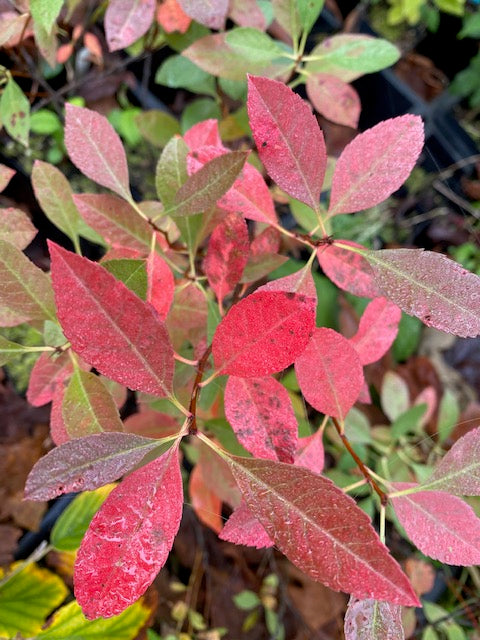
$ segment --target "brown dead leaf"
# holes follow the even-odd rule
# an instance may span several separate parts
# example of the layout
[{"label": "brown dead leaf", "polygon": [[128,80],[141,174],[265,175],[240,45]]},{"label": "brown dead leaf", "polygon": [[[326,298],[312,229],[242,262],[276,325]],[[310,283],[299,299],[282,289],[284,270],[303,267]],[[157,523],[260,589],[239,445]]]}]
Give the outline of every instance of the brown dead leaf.
[{"label": "brown dead leaf", "polygon": [[0,524],[0,566],[6,566],[11,564],[14,560],[14,553],[17,547],[17,543],[23,532],[17,527],[5,524]]}]

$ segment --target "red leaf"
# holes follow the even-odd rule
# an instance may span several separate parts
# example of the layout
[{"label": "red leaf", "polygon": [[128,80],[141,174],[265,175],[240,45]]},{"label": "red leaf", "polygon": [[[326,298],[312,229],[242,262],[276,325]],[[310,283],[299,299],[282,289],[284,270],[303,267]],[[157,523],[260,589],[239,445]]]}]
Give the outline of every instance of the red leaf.
[{"label": "red leaf", "polygon": [[[241,213],[245,218],[267,223],[276,223],[277,219],[272,197],[266,184],[260,172],[249,163],[245,163],[241,172],[229,190],[220,197],[216,204],[220,208],[233,213]],[[189,173],[194,173],[204,164],[213,158],[225,155],[226,151],[219,147],[205,146],[188,155],[187,164]]]},{"label": "red leaf", "polygon": [[345,640],[404,640],[404,633],[401,614],[402,612],[401,606],[387,602],[381,602],[371,599],[361,600],[351,597],[346,611],[344,625]]},{"label": "red leaf", "polygon": [[[390,498],[396,514],[407,535],[423,554],[448,564],[467,566],[480,564],[480,522],[472,508],[459,498],[439,491],[426,491],[409,495]],[[411,483],[394,483],[394,489],[400,491],[417,485]]]},{"label": "red leaf", "polygon": [[420,249],[394,249],[390,250],[366,251],[365,257],[371,265],[376,282],[386,296],[407,313],[420,318],[425,324],[461,337],[475,337],[480,334],[480,307],[479,303],[480,277],[468,271],[445,255]]},{"label": "red leaf", "polygon": [[230,5],[230,11],[229,16],[237,25],[244,27],[251,27],[261,31],[265,31],[267,27],[265,16],[258,4],[256,0],[231,0]]},{"label": "red leaf", "polygon": [[319,430],[311,436],[303,437],[298,440],[298,446],[295,455],[294,463],[296,466],[303,467],[315,473],[319,474],[323,471],[324,463],[323,430]]},{"label": "red leaf", "polygon": [[32,500],[49,500],[59,495],[73,491],[93,490],[119,478],[142,461],[145,455],[159,446],[158,441],[130,434],[115,432],[105,432],[71,440],[53,449],[35,464],[27,479],[25,489],[25,498]]},{"label": "red leaf", "polygon": [[384,298],[376,298],[369,303],[362,315],[357,333],[349,340],[359,355],[362,365],[370,364],[380,359],[388,350],[395,339],[398,332],[398,327],[401,317],[401,311],[395,304]]},{"label": "red leaf", "polygon": [[311,272],[310,266],[306,265],[305,267],[290,275],[271,281],[257,289],[257,291],[281,291],[303,295],[312,300],[315,308],[317,304],[317,294],[315,284]]},{"label": "red leaf", "polygon": [[157,312],[162,320],[166,318],[174,297],[175,281],[171,270],[165,261],[154,251],[149,254],[146,265],[147,269],[147,300]]},{"label": "red leaf", "polygon": [[21,250],[25,249],[32,241],[37,234],[37,230],[33,225],[25,212],[19,209],[8,207],[10,208],[0,209],[0,237]]},{"label": "red leaf", "polygon": [[386,120],[360,134],[346,146],[336,164],[332,185],[329,212],[329,216],[354,212],[371,207],[383,201],[401,186],[407,178],[415,165],[424,143],[423,123],[419,116],[409,114]]},{"label": "red leaf", "polygon": [[75,596],[87,619],[112,616],[121,612],[144,593],[166,561],[179,526],[182,512],[183,500],[182,482],[178,457],[178,447],[174,447],[160,457],[128,476],[109,496],[93,519],[79,549],[75,565]]},{"label": "red leaf", "polygon": [[162,438],[174,435],[179,432],[180,426],[177,419],[170,415],[152,410],[146,409],[138,413],[134,414],[128,417],[124,420],[124,427],[126,432],[135,434],[151,438]]},{"label": "red leaf", "polygon": [[162,27],[166,33],[172,33],[176,31],[183,34],[188,30],[192,19],[184,13],[177,0],[164,0],[159,5],[157,11],[157,21]]},{"label": "red leaf", "polygon": [[329,120],[333,122],[353,128],[357,128],[361,109],[360,99],[355,89],[347,83],[332,75],[323,73],[319,73],[308,75],[306,83],[307,95],[317,111]]},{"label": "red leaf", "polygon": [[132,389],[161,396],[169,395],[171,391],[174,365],[173,352],[165,325],[158,318],[154,310],[98,264],[62,249],[53,243],[49,243],[52,265],[52,277],[59,318],[66,336],[78,354],[101,373]]},{"label": "red leaf", "polygon": [[219,131],[218,123],[218,119],[208,119],[195,124],[182,137],[192,152],[193,151],[205,146],[211,146],[223,149],[223,146]]},{"label": "red leaf", "polygon": [[[365,258],[359,254],[342,248],[334,244],[317,248],[317,255],[318,262],[325,273],[338,287],[351,293],[358,296],[373,298],[383,295],[375,282],[372,268]],[[341,240],[342,244],[363,248],[362,246],[350,241],[345,240]]]},{"label": "red leaf", "polygon": [[180,282],[174,296],[174,301],[171,307],[166,321],[169,332],[171,333],[174,344],[182,344],[187,339],[195,345],[201,338],[206,336],[207,328],[208,306],[206,299],[201,290],[191,283],[187,286]]},{"label": "red leaf", "polygon": [[418,606],[418,600],[407,578],[378,537],[367,516],[356,504],[353,499],[346,495],[329,480],[302,468],[268,460],[232,457],[229,461],[234,476],[246,502],[253,515],[258,518],[275,545],[299,568],[312,578],[335,590],[350,593],[359,598],[373,598],[410,606]]},{"label": "red leaf", "polygon": [[233,290],[240,280],[249,256],[249,245],[248,228],[242,217],[234,213],[230,213],[216,226],[211,236],[203,266],[204,271],[207,276],[209,284],[215,293],[220,303]]},{"label": "red leaf", "polygon": [[222,373],[244,377],[254,377],[265,376],[283,370],[295,361],[304,350],[314,328],[315,318],[315,306],[311,298],[291,293],[265,291],[249,295],[232,307],[217,328],[213,338],[212,351],[216,368]]},{"label": "red leaf", "polygon": [[281,383],[273,378],[240,378],[231,376],[228,380],[225,390],[225,414],[240,442],[253,456],[286,462],[293,463],[297,442],[298,425],[288,393]]},{"label": "red leaf", "polygon": [[57,357],[54,356],[50,353],[42,353],[38,359],[32,369],[26,394],[28,402],[34,406],[39,407],[52,401],[56,387],[60,385],[70,376],[73,371],[73,367],[72,362],[68,353],[64,353]]},{"label": "red leaf", "polygon": [[327,415],[343,419],[356,401],[363,384],[363,369],[358,355],[346,338],[331,329],[325,328],[317,328],[303,353],[295,362],[295,369],[300,387],[305,398],[315,409]]},{"label": "red leaf", "polygon": [[220,30],[224,28],[229,6],[229,0],[178,0],[178,1],[184,12],[196,21],[212,29]]},{"label": "red leaf", "polygon": [[220,539],[236,544],[250,546],[254,547],[258,549],[271,547],[274,543],[270,538],[262,525],[252,514],[246,503],[242,502],[238,508],[231,514],[225,525],[219,535]]},{"label": "red leaf", "polygon": [[327,158],[323,136],[315,118],[306,102],[281,82],[260,77],[249,76],[249,88],[247,104],[250,124],[255,142],[260,158],[269,174],[281,188],[293,197],[305,203],[313,209],[318,209],[320,193],[325,172]]},{"label": "red leaf", "polygon": [[281,234],[277,229],[269,226],[256,236],[251,243],[250,248],[250,253],[252,257],[268,254],[275,254],[280,250]]},{"label": "red leaf", "polygon": [[469,496],[480,495],[480,426],[470,431],[457,441],[437,465],[429,479],[423,483],[425,490],[438,490],[456,494]]},{"label": "red leaf", "polygon": [[114,51],[125,48],[132,44],[147,32],[155,16],[156,0],[110,0],[106,12],[104,21],[107,41],[109,50]]},{"label": "red leaf", "polygon": [[70,440],[70,436],[67,433],[63,419],[62,407],[65,390],[64,384],[60,384],[55,387],[53,394],[50,417],[50,434],[54,444],[58,446]]},{"label": "red leaf", "polygon": [[203,477],[203,466],[197,463],[190,474],[189,487],[189,492],[193,508],[200,521],[218,534],[222,530],[223,524],[221,513],[222,503],[218,496],[207,486]]},{"label": "red leaf", "polygon": [[148,223],[138,215],[128,203],[112,194],[74,194],[73,199],[83,219],[114,248],[126,248],[140,252],[143,256],[147,253],[151,244],[152,230]]},{"label": "red leaf", "polygon": [[97,183],[110,189],[126,199],[130,198],[128,170],[125,152],[119,136],[105,117],[93,111],[66,103],[65,138],[65,143],[70,159],[82,173]]}]

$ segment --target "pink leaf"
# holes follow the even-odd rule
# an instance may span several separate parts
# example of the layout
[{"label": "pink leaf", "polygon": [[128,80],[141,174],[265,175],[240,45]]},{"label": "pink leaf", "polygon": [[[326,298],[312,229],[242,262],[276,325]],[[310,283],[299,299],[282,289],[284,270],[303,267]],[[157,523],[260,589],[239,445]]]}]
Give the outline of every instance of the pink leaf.
[{"label": "pink leaf", "polygon": [[282,553],[307,575],[332,589],[353,594],[359,598],[373,598],[410,606],[418,606],[418,600],[407,578],[376,534],[367,515],[357,506],[353,499],[346,495],[328,479],[299,467],[269,460],[232,457],[229,461],[234,476],[246,502],[253,515],[258,518],[269,536]]},{"label": "pink leaf", "polygon": [[174,297],[175,281],[171,270],[165,261],[154,251],[149,254],[147,261],[147,300],[157,312],[162,320],[166,318]]},{"label": "pink leaf", "polygon": [[146,409],[138,413],[128,416],[124,421],[124,427],[126,432],[135,434],[151,438],[163,438],[177,434],[180,430],[180,426],[177,419],[167,414],[148,409]]},{"label": "pink leaf", "polygon": [[178,2],[178,0],[164,0],[159,5],[157,11],[157,21],[166,33],[172,33],[176,31],[183,34],[188,30],[191,22],[191,18],[185,14]]},{"label": "pink leaf", "polygon": [[[262,176],[258,170],[246,162],[242,170],[230,189],[220,197],[216,204],[220,208],[233,213],[241,213],[245,218],[267,223],[277,222],[273,200]],[[189,155],[187,162],[189,173],[195,173],[200,167],[213,158],[225,155],[226,151],[219,147],[208,146],[198,149]]]},{"label": "pink leaf", "polygon": [[5,165],[0,164],[0,192],[4,190],[16,172],[15,170]]},{"label": "pink leaf", "polygon": [[236,544],[250,546],[254,547],[258,549],[272,547],[274,543],[270,538],[262,525],[252,514],[246,503],[242,502],[238,508],[232,513],[219,535],[220,539]]},{"label": "pink leaf", "polygon": [[74,194],[73,200],[83,219],[114,248],[121,248],[125,247],[146,254],[151,246],[152,230],[148,223],[138,215],[128,203],[112,194]]},{"label": "pink leaf", "polygon": [[132,389],[161,396],[169,395],[172,388],[174,362],[172,349],[165,325],[157,316],[154,310],[102,267],[82,257],[66,251],[53,243],[49,243],[52,265],[52,279],[57,303],[58,315],[66,336],[78,354],[101,373]]},{"label": "pink leaf", "polygon": [[317,294],[315,284],[311,272],[310,266],[306,266],[290,275],[271,281],[257,289],[257,291],[281,291],[303,295],[311,299],[316,307],[317,303]]},{"label": "pink leaf", "polygon": [[[407,535],[423,554],[448,564],[467,566],[480,564],[480,522],[472,508],[459,498],[439,491],[426,491],[408,495],[390,498],[396,514]],[[394,483],[394,488],[399,491],[419,485],[408,483]]]},{"label": "pink leaf", "polygon": [[346,612],[344,626],[345,640],[404,640],[405,637],[401,617],[402,609],[400,605],[387,602],[380,602],[376,600],[368,599],[359,600],[351,596]]},{"label": "pink leaf", "polygon": [[314,209],[318,209],[320,193],[324,177],[327,159],[323,135],[314,116],[303,99],[281,82],[260,77],[249,76],[248,111],[250,124],[259,155],[269,174],[284,191]]},{"label": "pink leaf", "polygon": [[21,250],[25,249],[32,241],[37,234],[37,230],[33,225],[25,212],[19,209],[11,207],[4,209],[0,209],[0,238],[5,240]]},{"label": "pink leaf", "polygon": [[231,0],[230,5],[230,18],[237,24],[243,27],[251,27],[261,31],[265,31],[267,27],[265,16],[258,4],[257,0]]},{"label": "pink leaf", "polygon": [[125,48],[132,44],[147,32],[155,16],[156,0],[110,0],[105,15],[105,29],[108,46],[110,51],[114,51]]},{"label": "pink leaf", "polygon": [[437,407],[438,401],[436,389],[432,386],[428,386],[421,391],[417,396],[414,401],[413,406],[424,404],[426,405],[426,410],[424,414],[419,421],[419,426],[424,427],[432,418],[434,414]]},{"label": "pink leaf", "polygon": [[145,455],[159,446],[157,440],[116,432],[105,432],[71,440],[55,448],[37,462],[27,478],[25,489],[25,498],[32,500],[49,500],[59,495],[73,491],[93,490],[119,478],[142,461]]},{"label": "pink leaf", "polygon": [[77,554],[74,581],[76,598],[87,619],[112,616],[121,612],[144,593],[166,561],[179,526],[182,512],[183,494],[177,447],[173,447],[160,457],[128,476],[109,496],[93,519]]},{"label": "pink leaf", "polygon": [[230,213],[216,226],[211,236],[203,266],[204,271],[207,276],[210,285],[221,303],[225,296],[231,293],[240,280],[249,256],[249,244],[248,229],[244,220],[238,214]]},{"label": "pink leaf", "polygon": [[110,189],[128,200],[130,196],[128,170],[125,152],[119,136],[105,117],[93,111],[66,103],[65,143],[70,159],[82,173],[97,183]]},{"label": "pink leaf", "polygon": [[[321,267],[327,276],[340,288],[358,296],[373,298],[383,295],[374,279],[373,271],[370,265],[364,257],[357,253],[352,252],[334,244],[318,247],[317,254],[317,258]],[[354,247],[363,248],[356,243],[345,240],[341,240],[342,244],[349,245]]]},{"label": "pink leaf", "polygon": [[198,342],[202,337],[206,337],[207,327],[208,307],[206,299],[201,290],[191,283],[187,286],[181,286],[186,284],[180,282],[174,296],[174,301],[167,317],[166,323],[174,344],[182,344],[187,339],[194,344]]},{"label": "pink leaf", "polygon": [[57,357],[49,353],[42,353],[36,362],[32,369],[27,390],[27,401],[34,406],[39,407],[52,401],[55,389],[59,385],[70,376],[73,371],[73,367],[71,359],[68,353],[64,353]]},{"label": "pink leaf", "polygon": [[240,442],[253,456],[286,462],[293,463],[297,440],[298,425],[288,393],[284,387],[275,378],[241,378],[230,376],[225,389],[225,414]]},{"label": "pink leaf", "polygon": [[480,495],[480,426],[467,433],[456,442],[437,465],[429,479],[423,483],[425,490],[438,490],[456,494],[469,496]]},{"label": "pink leaf", "polygon": [[421,319],[425,324],[461,337],[474,337],[480,334],[480,277],[466,270],[445,255],[420,249],[393,249],[365,252],[365,257],[369,262],[373,270],[375,279],[383,294],[395,303],[404,311]]},{"label": "pink leaf", "polygon": [[332,75],[321,73],[308,75],[306,84],[307,94],[315,109],[327,119],[339,124],[354,128],[357,128],[361,109],[360,99],[357,92],[352,86]]},{"label": "pink leaf", "polygon": [[178,0],[178,1],[184,12],[197,22],[212,29],[219,30],[224,28],[229,6],[229,0]]},{"label": "pink leaf", "polygon": [[314,328],[315,318],[315,307],[312,298],[291,293],[265,291],[251,294],[232,307],[217,328],[213,338],[212,351],[216,368],[224,374],[246,377],[254,377],[265,376],[283,370],[295,361],[305,348]]},{"label": "pink leaf", "polygon": [[263,254],[275,254],[280,250],[281,234],[277,229],[269,226],[256,236],[251,243],[250,248],[250,252],[251,256],[259,256]]},{"label": "pink leaf", "polygon": [[184,134],[183,138],[191,151],[194,151],[205,146],[212,146],[224,149],[220,136],[218,124],[218,120],[214,119],[208,119],[195,124]]},{"label": "pink leaf", "polygon": [[323,471],[324,463],[323,430],[319,430],[311,436],[303,437],[298,440],[298,446],[295,455],[294,464],[297,466],[303,467],[315,473],[319,474]]},{"label": "pink leaf", "polygon": [[197,463],[190,474],[189,487],[189,492],[193,508],[200,521],[218,534],[222,530],[223,524],[221,513],[222,503],[218,496],[207,485],[203,477],[203,466]]},{"label": "pink leaf", "polygon": [[364,380],[361,362],[355,350],[346,338],[329,328],[317,328],[303,353],[295,362],[295,369],[299,385],[306,400],[316,409],[322,413],[343,419],[358,398]]},{"label": "pink leaf", "polygon": [[424,143],[423,123],[419,116],[409,114],[386,120],[359,135],[346,146],[336,164],[332,185],[329,212],[330,216],[362,210],[380,203],[400,187],[407,178],[415,165]]},{"label": "pink leaf", "polygon": [[55,387],[53,394],[50,417],[50,434],[54,444],[58,446],[70,440],[70,438],[66,430],[63,419],[62,408],[65,389],[64,384],[60,384]]},{"label": "pink leaf", "polygon": [[362,365],[370,364],[380,359],[388,350],[392,344],[398,332],[398,327],[401,317],[401,311],[395,304],[384,298],[375,298],[367,306],[361,318],[357,333],[349,340],[359,355]]}]

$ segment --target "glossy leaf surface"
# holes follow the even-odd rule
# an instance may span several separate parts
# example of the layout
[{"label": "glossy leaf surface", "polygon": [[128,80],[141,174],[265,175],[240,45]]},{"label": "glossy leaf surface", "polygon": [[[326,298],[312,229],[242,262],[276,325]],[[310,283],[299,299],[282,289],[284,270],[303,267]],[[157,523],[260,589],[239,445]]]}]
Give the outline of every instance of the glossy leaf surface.
[{"label": "glossy leaf surface", "polygon": [[347,496],[329,480],[302,468],[268,460],[231,457],[230,463],[232,472],[252,514],[258,518],[277,547],[298,567],[312,578],[335,590],[345,591],[359,598],[373,598],[411,606],[418,605],[418,600],[407,578],[378,537],[365,513]]},{"label": "glossy leaf surface", "polygon": [[128,199],[130,194],[128,170],[125,152],[119,136],[105,117],[93,111],[66,103],[65,138],[65,144],[70,158],[75,165],[82,173],[95,182],[110,189],[119,195]]},{"label": "glossy leaf surface", "polygon": [[218,327],[213,338],[212,349],[215,365],[222,373],[245,377],[254,377],[265,376],[282,370],[294,362],[305,348],[314,328],[315,316],[315,308],[311,298],[290,293],[278,292],[260,292],[249,295],[231,308]]},{"label": "glossy leaf surface", "polygon": [[306,84],[307,94],[309,99],[317,111],[328,119],[335,123],[354,128],[357,127],[361,109],[360,99],[355,89],[347,83],[332,75],[319,73],[308,76]]},{"label": "glossy leaf surface", "polygon": [[32,500],[49,500],[65,492],[91,490],[116,480],[126,473],[142,460],[145,455],[159,446],[159,442],[155,439],[145,438],[131,434],[113,432],[96,434],[72,440],[54,449],[36,463],[28,477],[25,489],[25,498]]},{"label": "glossy leaf surface", "polygon": [[120,613],[143,594],[166,561],[179,526],[183,507],[183,494],[177,446],[128,476],[109,496],[93,519],[77,555],[74,581],[76,598],[87,618],[108,617]]},{"label": "glossy leaf surface", "polygon": [[[391,501],[397,517],[411,540],[421,552],[428,556],[447,564],[468,566],[480,564],[480,522],[472,508],[459,498],[439,491],[426,491],[398,497],[392,497]],[[397,490],[407,489],[415,485],[408,483],[395,483],[393,487]]]},{"label": "glossy leaf surface", "polygon": [[321,413],[343,419],[358,398],[364,380],[362,366],[358,355],[347,339],[332,329],[324,328],[317,328],[306,348],[295,363],[295,369],[300,387],[306,400]]},{"label": "glossy leaf surface", "polygon": [[226,216],[215,228],[210,238],[205,259],[203,263],[203,268],[209,283],[220,302],[225,296],[231,293],[240,280],[249,256],[249,245],[248,228],[243,218],[237,214],[231,213]]},{"label": "glossy leaf surface", "polygon": [[474,337],[480,334],[480,277],[466,270],[460,265],[442,254],[418,249],[390,249],[392,250],[369,251],[364,254],[372,267],[376,281],[383,294],[407,313],[421,319],[424,324],[461,337]]},{"label": "glossy leaf surface", "polygon": [[295,198],[305,203],[314,209],[318,208],[320,193],[326,166],[326,153],[324,139],[316,120],[305,102],[283,83],[266,78],[249,76],[249,86],[247,106],[250,124],[257,149],[261,160],[269,174],[282,189]]},{"label": "glossy leaf surface", "polygon": [[398,332],[398,327],[401,317],[401,311],[395,304],[384,298],[376,298],[369,303],[360,320],[358,332],[348,341],[353,345],[359,356],[362,365],[372,363],[378,360],[387,352],[394,340]]},{"label": "glossy leaf surface", "polygon": [[[340,288],[356,295],[363,297],[378,297],[382,295],[381,291],[375,281],[373,271],[367,260],[359,254],[348,250],[334,244],[319,247],[317,251],[317,258],[320,265],[327,276]],[[342,240],[341,244],[362,248],[361,246],[354,242]]]},{"label": "glossy leaf surface", "polygon": [[461,495],[480,495],[480,427],[477,427],[466,434],[456,442],[437,465],[429,479],[423,485],[423,490],[438,490]]},{"label": "glossy leaf surface", "polygon": [[231,376],[228,380],[225,390],[225,414],[240,442],[253,456],[290,463],[293,463],[297,442],[298,425],[288,393],[283,385],[274,378],[242,378]]},{"label": "glossy leaf surface", "polygon": [[108,47],[110,51],[114,51],[128,47],[145,34],[154,19],[156,4],[155,0],[110,0],[104,19],[106,35]]},{"label": "glossy leaf surface", "polygon": [[400,605],[369,599],[360,600],[351,596],[346,612],[344,624],[345,640],[404,640],[405,635],[403,629],[401,613],[402,609]]},{"label": "glossy leaf surface", "polygon": [[386,120],[360,134],[346,146],[336,164],[332,185],[329,209],[329,216],[359,211],[377,205],[388,197],[403,184],[411,172],[421,152],[424,142],[424,131],[422,119],[418,116],[409,114]]},{"label": "glossy leaf surface", "polygon": [[155,311],[99,265],[50,243],[52,262],[52,276],[60,322],[67,337],[78,354],[101,373],[130,388],[161,396],[168,395],[171,391],[174,365],[173,352],[165,325],[157,316]]}]

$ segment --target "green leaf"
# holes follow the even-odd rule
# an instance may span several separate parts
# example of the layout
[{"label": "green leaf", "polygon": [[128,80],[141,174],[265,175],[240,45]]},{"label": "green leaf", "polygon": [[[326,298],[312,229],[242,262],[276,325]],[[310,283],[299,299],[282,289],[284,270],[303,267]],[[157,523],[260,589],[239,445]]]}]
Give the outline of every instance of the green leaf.
[{"label": "green leaf", "polygon": [[79,230],[81,218],[72,198],[72,190],[68,181],[60,170],[48,163],[36,160],[33,168],[31,177],[35,195],[43,211],[49,220],[71,239],[77,251],[80,251],[79,238]]},{"label": "green leaf", "polygon": [[189,148],[181,137],[174,137],[168,142],[163,151],[157,164],[155,180],[157,193],[165,209],[170,208],[174,204],[176,193],[188,178],[186,164]]},{"label": "green leaf", "polygon": [[439,404],[438,422],[437,423],[438,433],[440,442],[443,443],[451,434],[459,419],[460,413],[460,408],[456,396],[447,388],[443,395]]},{"label": "green leaf", "polygon": [[175,202],[166,212],[169,216],[188,216],[203,212],[214,206],[219,198],[228,191],[240,173],[248,156],[248,152],[237,151],[224,154],[209,161],[198,171],[190,176],[178,191],[175,197]]},{"label": "green leaf", "polygon": [[[0,586],[0,636],[13,638],[19,632],[25,637],[30,637],[39,633],[47,617],[51,611],[60,605],[67,595],[68,591],[62,580],[53,573],[34,564],[30,564],[6,582]],[[14,570],[22,564],[17,562],[9,569]]]},{"label": "green leaf", "polygon": [[19,250],[11,244],[0,239],[0,271],[2,275],[2,285],[0,289],[0,326],[12,326],[20,324],[27,320],[36,321],[43,321],[47,319],[56,320],[54,298],[50,278],[40,269],[36,266]]},{"label": "green leaf", "polygon": [[382,381],[381,396],[381,405],[384,412],[391,421],[393,422],[408,410],[410,403],[408,387],[403,379],[399,375],[392,371],[387,371]]},{"label": "green leaf", "polygon": [[73,374],[65,391],[62,406],[62,413],[65,429],[71,438],[81,437],[104,431],[123,431],[123,424],[120,419],[117,407],[111,394],[97,375],[77,368]]},{"label": "green leaf", "polygon": [[1,96],[0,101],[0,119],[9,135],[16,140],[28,148],[28,141],[30,126],[30,105],[28,100],[23,92],[11,76],[10,76]]},{"label": "green leaf", "polygon": [[155,82],[172,88],[183,88],[195,93],[212,95],[215,99],[217,95],[214,76],[201,69],[187,58],[181,55],[175,55],[167,58],[157,70],[155,77]]},{"label": "green leaf", "polygon": [[30,121],[30,128],[32,132],[41,135],[51,135],[62,132],[62,126],[59,118],[57,114],[46,109],[40,109],[40,110],[31,114]]},{"label": "green leaf", "polygon": [[195,42],[211,33],[209,29],[199,23],[192,21],[186,33],[182,34],[176,32],[169,34],[165,34],[165,40],[169,46],[169,47],[178,52],[182,51]]},{"label": "green leaf", "polygon": [[405,361],[416,352],[421,336],[423,329],[423,324],[418,318],[408,315],[402,312],[398,333],[392,347],[395,359],[399,362]]},{"label": "green leaf", "polygon": [[212,98],[200,98],[191,102],[184,110],[181,117],[181,131],[184,133],[195,124],[207,119],[221,119],[221,110],[217,103]]},{"label": "green leaf", "polygon": [[256,593],[249,590],[245,590],[233,596],[233,600],[237,608],[248,611],[260,605],[261,601]]},{"label": "green leaf", "polygon": [[142,136],[148,141],[156,147],[163,148],[174,135],[180,133],[180,127],[178,121],[174,117],[167,113],[159,110],[152,110],[142,112],[135,117],[135,121]]},{"label": "green leaf", "polygon": [[311,74],[320,72],[333,75],[346,82],[350,82],[367,73],[372,73],[392,65],[400,58],[400,52],[396,47],[385,40],[364,35],[345,34],[330,37],[315,47],[307,58],[306,71]]},{"label": "green leaf", "polygon": [[416,405],[412,407],[396,418],[391,427],[391,433],[394,438],[399,438],[409,433],[414,433],[418,434],[421,430],[420,421],[425,414],[427,407],[423,402],[422,404]]},{"label": "green leaf", "polygon": [[115,484],[110,484],[93,491],[86,491],[77,496],[62,513],[55,523],[50,536],[50,542],[54,548],[60,551],[73,551],[79,548],[84,535],[93,517],[115,486]]},{"label": "green leaf", "polygon": [[440,10],[453,15],[460,16],[464,15],[465,9],[465,0],[434,0],[435,4]]},{"label": "green leaf", "polygon": [[61,608],[54,616],[52,622],[48,628],[37,634],[36,640],[93,640],[134,640],[152,612],[145,604],[142,598],[120,614],[107,619],[101,618],[90,621],[85,618],[78,604],[74,601]]},{"label": "green leaf", "polygon": [[370,431],[370,424],[364,413],[353,407],[348,413],[345,419],[345,432],[351,443],[366,444],[371,443],[372,439]]},{"label": "green leaf", "polygon": [[102,265],[119,280],[121,281],[140,298],[145,301],[147,296],[147,276],[145,260],[137,259],[115,259],[102,262]]},{"label": "green leaf", "polygon": [[63,4],[63,0],[30,0],[30,10],[34,22],[38,22],[48,34],[50,32],[59,14]]},{"label": "green leaf", "polygon": [[475,38],[480,38],[480,10],[475,13],[471,14],[464,17],[463,26],[459,33],[457,37],[461,39],[466,37]]},{"label": "green leaf", "polygon": [[8,340],[0,335],[0,367],[7,363],[10,359],[16,355],[29,352],[29,348],[22,345]]}]

